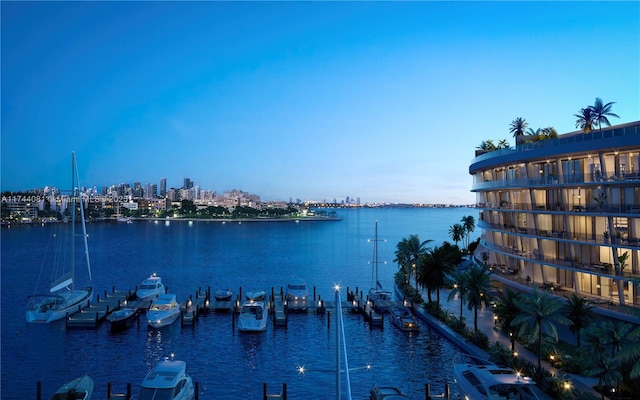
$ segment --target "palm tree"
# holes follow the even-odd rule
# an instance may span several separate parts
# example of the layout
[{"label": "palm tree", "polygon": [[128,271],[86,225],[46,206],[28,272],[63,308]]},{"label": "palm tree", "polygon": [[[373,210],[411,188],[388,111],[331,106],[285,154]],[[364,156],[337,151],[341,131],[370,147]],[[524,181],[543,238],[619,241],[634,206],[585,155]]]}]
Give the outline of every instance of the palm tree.
[{"label": "palm tree", "polygon": [[566,313],[567,318],[570,320],[569,330],[576,335],[578,351],[580,353],[581,339],[581,331],[594,319],[593,306],[591,301],[574,293],[570,297],[564,296],[567,298]]},{"label": "palm tree", "polygon": [[576,124],[576,128],[582,129],[584,133],[589,133],[593,130],[593,126],[595,122],[595,116],[591,107],[587,107],[581,109],[579,114],[574,114],[575,117],[577,117]]},{"label": "palm tree", "polygon": [[453,287],[449,293],[447,300],[450,301],[454,299],[457,294],[460,301],[460,315],[459,319],[462,323],[463,304],[467,299],[467,294],[466,285],[462,284],[467,280],[466,271],[462,270],[457,270],[447,276],[447,282]]},{"label": "palm tree", "polygon": [[444,287],[446,283],[446,277],[454,271],[456,267],[461,261],[460,252],[457,246],[452,246],[445,241],[442,246],[437,246],[429,250],[421,259],[418,279],[421,286],[427,289],[428,301],[431,302],[431,293],[435,291],[437,297],[436,302],[439,307],[440,301],[440,289]]},{"label": "palm tree", "polygon": [[631,364],[633,368],[629,374],[630,378],[638,377],[638,360],[640,356],[640,329],[631,324],[622,322],[614,322],[609,319],[596,325],[591,326],[585,330],[584,344],[585,350],[582,355],[581,359],[585,368],[583,372],[588,376],[599,377],[598,386],[617,386],[623,381],[622,368],[625,364]]},{"label": "palm tree", "polygon": [[410,266],[411,268],[411,257],[408,250],[408,239],[404,238],[396,245],[395,257],[394,261],[398,264],[400,272],[404,275],[404,282],[408,283],[412,272]]},{"label": "palm tree", "polygon": [[520,292],[514,292],[506,287],[505,291],[498,294],[497,300],[494,311],[501,325],[502,331],[510,335],[511,345],[512,352],[515,348],[515,339],[514,332],[517,327],[513,322],[516,317],[520,314],[521,310],[520,306],[521,296]]},{"label": "palm tree", "polygon": [[464,275],[466,279],[462,283],[467,294],[466,299],[468,310],[474,310],[474,331],[478,330],[477,322],[478,314],[478,310],[489,306],[491,301],[489,292],[490,290],[490,279],[488,269],[482,265],[473,264],[469,267]]},{"label": "palm tree", "polygon": [[537,128],[536,130],[531,129],[533,128],[528,128],[526,132],[526,135],[531,136],[536,140],[540,138],[543,132],[541,128]]},{"label": "palm tree", "polygon": [[505,139],[501,139],[498,141],[497,148],[500,149],[509,149],[510,147],[510,146],[509,142]]},{"label": "palm tree", "polygon": [[464,226],[461,224],[455,224],[449,228],[449,235],[456,245],[463,239],[464,235]]},{"label": "palm tree", "polygon": [[538,348],[538,370],[541,371],[542,340],[544,334],[551,336],[553,340],[558,341],[557,329],[555,323],[570,325],[569,319],[562,314],[564,305],[557,297],[551,296],[534,288],[534,291],[520,300],[521,313],[513,320],[513,324],[520,327],[519,332],[519,336],[523,337],[528,334],[531,341],[537,340]]},{"label": "palm tree", "polygon": [[513,134],[514,137],[524,135],[526,129],[528,125],[528,124],[524,118],[520,117],[518,117],[511,122],[509,132]]},{"label": "palm tree", "polygon": [[463,216],[461,220],[464,230],[464,236],[466,239],[466,244],[465,249],[468,249],[470,233],[474,231],[475,227],[475,220],[473,216]]},{"label": "palm tree", "polygon": [[604,105],[601,98],[596,98],[594,105],[589,107],[592,111],[594,123],[597,123],[600,131],[602,130],[601,126],[603,123],[607,126],[611,126],[607,116],[611,116],[613,117],[620,118],[619,116],[611,112],[611,106],[616,102],[610,102]]},{"label": "palm tree", "polygon": [[558,134],[554,127],[549,126],[549,127],[544,128],[541,130],[542,136],[543,134],[544,139],[553,139],[558,137]]},{"label": "palm tree", "polygon": [[401,268],[403,268],[405,274],[410,277],[413,273],[415,280],[417,287],[417,282],[416,269],[418,266],[421,258],[429,249],[426,245],[433,240],[427,240],[420,242],[418,235],[410,235],[408,239],[404,238],[397,246],[396,257],[396,261],[402,261]]}]

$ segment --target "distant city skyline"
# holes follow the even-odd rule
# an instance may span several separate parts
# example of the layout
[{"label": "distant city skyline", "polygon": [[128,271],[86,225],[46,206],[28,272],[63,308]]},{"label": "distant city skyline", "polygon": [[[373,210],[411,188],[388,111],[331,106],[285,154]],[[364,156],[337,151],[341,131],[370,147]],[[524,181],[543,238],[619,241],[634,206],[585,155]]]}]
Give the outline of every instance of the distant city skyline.
[{"label": "distant city skyline", "polygon": [[47,186],[67,187],[69,179],[71,151],[76,151],[81,184],[99,187],[135,181],[158,184],[163,176],[171,188],[191,176],[201,187],[216,191],[236,189],[259,194],[263,200],[361,198],[361,202],[453,204],[474,204],[469,166],[477,146],[488,139],[515,143],[508,126],[517,117],[525,118],[532,129],[553,126],[560,134],[575,131],[575,114],[599,97],[605,102],[614,102],[612,124],[640,120],[640,2],[3,2],[1,17],[2,48],[1,191],[18,191]]}]

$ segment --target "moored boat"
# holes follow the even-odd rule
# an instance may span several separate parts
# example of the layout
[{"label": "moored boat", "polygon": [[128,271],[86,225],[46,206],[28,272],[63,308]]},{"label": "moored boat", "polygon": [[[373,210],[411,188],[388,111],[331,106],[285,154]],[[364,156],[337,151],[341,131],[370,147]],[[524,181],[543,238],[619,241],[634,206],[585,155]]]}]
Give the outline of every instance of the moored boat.
[{"label": "moored boat", "polygon": [[246,294],[246,299],[249,301],[264,301],[266,297],[266,292],[264,291],[259,290],[257,291],[248,291]]},{"label": "moored boat", "polygon": [[268,314],[265,302],[249,300],[244,302],[238,319],[238,330],[242,332],[258,332],[266,330],[268,319]]},{"label": "moored boat", "polygon": [[63,385],[51,396],[50,400],[87,400],[91,399],[94,387],[93,379],[87,375],[84,375],[73,380]]},{"label": "moored boat", "polygon": [[419,331],[419,326],[415,317],[409,308],[402,305],[392,305],[389,309],[389,313],[393,323],[398,328],[403,331],[411,332],[415,332]]},{"label": "moored boat", "polygon": [[134,325],[140,315],[138,309],[130,308],[125,307],[115,311],[110,314],[105,318],[109,321],[110,325],[112,331],[124,330]]},{"label": "moored boat", "polygon": [[149,327],[158,328],[163,327],[171,324],[177,320],[181,315],[180,306],[176,299],[175,294],[161,294],[156,300],[152,302],[151,306],[147,312],[147,318]]},{"label": "moored boat", "polygon": [[518,372],[512,369],[491,364],[483,364],[479,365],[471,364],[454,364],[453,372],[455,380],[461,393],[466,400],[486,399],[507,400],[513,399],[532,400],[538,400],[542,398],[539,394],[540,392],[531,378],[523,376]]},{"label": "moored boat", "polygon": [[379,313],[387,313],[391,304],[392,298],[392,292],[384,290],[378,278],[378,266],[379,262],[378,257],[378,225],[376,220],[375,227],[375,236],[373,240],[374,247],[373,252],[373,258],[372,262],[373,268],[373,279],[374,281],[368,293],[368,298],[371,302],[374,310]]},{"label": "moored boat", "polygon": [[142,301],[147,301],[154,300],[160,295],[165,293],[165,288],[161,278],[154,273],[147,278],[143,280],[139,288],[137,289],[136,294],[137,298]]},{"label": "moored boat", "polygon": [[231,300],[233,294],[232,290],[227,288],[228,289],[221,289],[217,290],[214,294],[214,298],[218,301],[227,301]]},{"label": "moored boat", "polygon": [[[71,212],[70,223],[58,224],[57,229],[53,229],[51,239],[55,249],[62,249],[54,252],[53,269],[52,274],[54,278],[49,287],[49,293],[29,295],[29,302],[26,313],[26,321],[32,323],[49,323],[64,318],[68,315],[74,314],[87,307],[93,298],[93,286],[91,272],[84,211],[84,202],[80,201],[79,186],[77,179],[77,170],[75,153],[72,153],[72,177],[71,188],[72,192],[70,208]],[[76,287],[77,274],[76,267],[76,242],[78,237],[82,237],[82,243],[84,247],[84,260],[88,275],[88,286],[81,288]],[[76,234],[76,214],[80,214],[82,234]],[[43,262],[43,268],[49,263]]]},{"label": "moored boat", "polygon": [[173,400],[192,400],[195,395],[195,391],[192,378],[186,372],[186,363],[183,361],[165,359],[157,364],[146,376],[142,383],[138,400],[150,400],[154,399]]},{"label": "moored boat", "polygon": [[411,399],[398,388],[394,386],[374,386],[370,391],[369,400],[388,400],[407,399]]},{"label": "moored boat", "polygon": [[291,282],[288,283],[286,290],[286,300],[290,302],[307,302],[309,295],[309,291],[307,287],[306,283],[303,279],[299,278],[293,278]]}]

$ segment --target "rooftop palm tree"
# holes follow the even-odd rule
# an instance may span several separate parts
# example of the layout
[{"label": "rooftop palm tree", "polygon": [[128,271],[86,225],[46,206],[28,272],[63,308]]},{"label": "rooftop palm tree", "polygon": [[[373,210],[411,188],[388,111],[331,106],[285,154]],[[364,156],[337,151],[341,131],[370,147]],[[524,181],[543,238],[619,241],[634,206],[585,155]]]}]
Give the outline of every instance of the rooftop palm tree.
[{"label": "rooftop palm tree", "polygon": [[543,128],[541,131],[542,134],[544,139],[553,139],[558,137],[558,134],[555,128],[550,126],[549,127]]},{"label": "rooftop palm tree", "polygon": [[591,107],[587,107],[580,110],[579,114],[574,114],[575,117],[577,117],[576,124],[576,128],[582,129],[584,133],[590,133],[593,129],[595,122],[595,116],[593,111]]},{"label": "rooftop palm tree", "polygon": [[509,132],[513,134],[514,137],[524,135],[528,124],[524,118],[520,117],[518,117],[511,122]]},{"label": "rooftop palm tree", "polygon": [[465,277],[466,278],[462,283],[467,294],[466,299],[468,310],[474,310],[474,331],[478,330],[477,320],[478,316],[478,310],[489,306],[491,301],[489,293],[490,289],[490,276],[488,269],[482,265],[473,264],[466,270]]},{"label": "rooftop palm tree", "polygon": [[601,98],[596,98],[594,105],[590,107],[592,111],[594,123],[597,123],[600,131],[603,129],[601,127],[603,123],[607,126],[611,126],[611,125],[607,117],[609,116],[619,118],[619,116],[611,112],[611,106],[616,102],[610,102],[604,105]]},{"label": "rooftop palm tree", "polygon": [[576,334],[578,352],[580,352],[581,340],[581,331],[594,319],[593,306],[591,301],[574,293],[570,297],[566,297],[568,301],[566,307],[566,315],[570,322],[569,329],[571,332]]},{"label": "rooftop palm tree", "polygon": [[502,149],[509,149],[510,147],[510,145],[506,139],[501,139],[498,141],[497,148]]},{"label": "rooftop palm tree", "polygon": [[533,128],[528,128],[526,131],[526,135],[536,137],[536,138],[540,136],[542,133],[542,129],[540,128],[535,129],[537,130],[533,130]]},{"label": "rooftop palm tree", "polygon": [[545,292],[541,292],[534,288],[534,291],[521,299],[519,304],[522,311],[513,321],[514,325],[519,326],[519,336],[523,337],[528,335],[531,341],[537,340],[538,350],[538,370],[541,371],[541,366],[542,344],[543,334],[550,336],[553,340],[558,341],[558,336],[555,324],[570,325],[569,319],[563,315],[563,309],[564,305],[557,297],[551,296]]}]

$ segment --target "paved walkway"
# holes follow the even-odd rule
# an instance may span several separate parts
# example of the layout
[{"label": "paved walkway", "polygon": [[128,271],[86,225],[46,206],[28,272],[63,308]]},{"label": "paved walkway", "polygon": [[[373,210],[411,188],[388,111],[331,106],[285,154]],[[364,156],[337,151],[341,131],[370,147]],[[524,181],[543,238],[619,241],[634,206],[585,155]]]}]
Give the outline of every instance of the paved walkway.
[{"label": "paved walkway", "polygon": [[[493,312],[491,310],[483,309],[478,311],[478,329],[484,333],[489,337],[490,343],[499,342],[509,349],[511,348],[511,342],[509,336],[501,332],[495,325]],[[565,376],[570,379],[575,387],[582,392],[589,393],[598,398],[602,396],[592,388],[598,383],[597,378],[591,378],[570,374],[564,373],[555,368],[546,360],[541,360],[542,367],[549,371],[556,376],[560,375]],[[460,315],[460,302],[457,297],[447,302],[450,290],[446,289],[442,289],[440,293],[440,301],[441,307],[449,313],[451,313],[458,319]],[[538,359],[537,355],[533,353],[515,341],[515,350],[519,357],[523,357],[537,366]],[[462,311],[466,326],[473,331],[474,319],[473,310],[469,310],[463,304]],[[427,298],[426,291],[421,294],[426,301]],[[435,292],[432,296],[432,300],[435,301]]]}]

